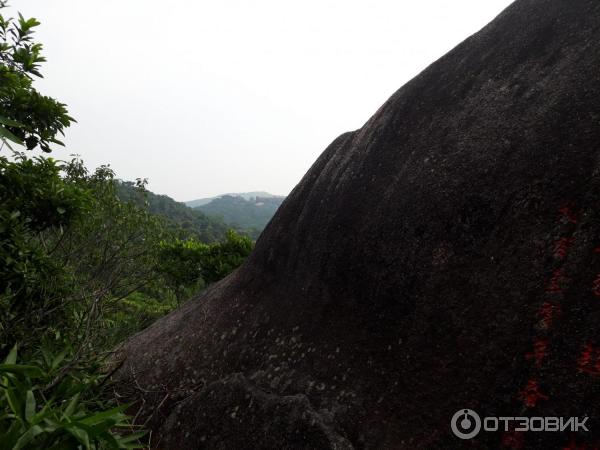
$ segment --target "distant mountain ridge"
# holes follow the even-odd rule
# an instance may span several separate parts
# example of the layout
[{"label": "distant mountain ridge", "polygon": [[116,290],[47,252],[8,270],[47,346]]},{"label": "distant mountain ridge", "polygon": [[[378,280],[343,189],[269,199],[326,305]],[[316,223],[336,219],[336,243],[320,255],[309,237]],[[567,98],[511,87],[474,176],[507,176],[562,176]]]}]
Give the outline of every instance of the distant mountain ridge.
[{"label": "distant mountain ridge", "polygon": [[[146,206],[151,213],[164,217],[187,234],[192,235],[204,242],[214,242],[224,239],[228,229],[233,229],[256,240],[286,197],[278,196],[262,191],[231,194],[225,194],[216,197],[185,202],[178,202],[168,196],[157,194],[147,190],[142,196],[133,182],[117,180],[117,194],[121,200],[134,203],[140,206]],[[201,203],[195,207],[190,205]]]},{"label": "distant mountain ridge", "polygon": [[266,193],[268,195],[252,195],[264,193],[247,193],[231,195],[227,194],[213,199],[207,203],[194,208],[195,211],[199,211],[214,220],[220,220],[237,229],[241,230],[253,238],[257,238],[285,199],[286,197],[276,196]]},{"label": "distant mountain ridge", "polygon": [[188,206],[194,208],[205,205],[216,199],[221,198],[225,196],[237,197],[241,197],[247,200],[258,197],[263,198],[285,198],[285,196],[274,195],[268,192],[264,191],[250,191],[252,192],[236,193],[228,193],[212,197],[197,199],[189,201],[183,202]]},{"label": "distant mountain ridge", "polygon": [[193,209],[165,195],[156,194],[150,191],[145,191],[141,194],[133,182],[118,180],[116,183],[118,197],[123,201],[133,203],[141,207],[147,207],[150,213],[167,218],[174,226],[178,227],[186,233],[185,237],[194,236],[204,242],[215,242],[224,239],[227,231],[230,227],[221,220],[215,218],[211,218],[197,209]]}]

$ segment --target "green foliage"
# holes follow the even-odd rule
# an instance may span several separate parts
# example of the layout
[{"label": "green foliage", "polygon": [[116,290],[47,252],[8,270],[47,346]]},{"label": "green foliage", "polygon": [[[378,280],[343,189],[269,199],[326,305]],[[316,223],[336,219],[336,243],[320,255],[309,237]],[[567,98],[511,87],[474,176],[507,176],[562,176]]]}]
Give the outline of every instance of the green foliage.
[{"label": "green foliage", "polygon": [[117,194],[122,201],[135,204],[146,209],[151,213],[162,217],[166,219],[166,224],[172,232],[180,238],[184,238],[191,236],[203,242],[216,242],[225,238],[228,228],[222,220],[209,217],[200,211],[191,208],[182,203],[176,201],[165,195],[158,195],[148,191],[141,195],[135,184],[131,182],[119,181],[117,184]]},{"label": "green foliage", "polygon": [[[74,338],[84,340],[91,345],[104,345],[111,341],[115,330],[108,331],[103,321],[121,308],[124,300],[130,295],[143,289],[160,288],[160,274],[157,269],[159,242],[172,236],[162,219],[131,203],[119,200],[113,171],[107,166],[102,166],[90,174],[79,159],[73,159],[65,168],[67,182],[93,194],[93,207],[67,227],[49,232],[45,239],[53,248],[53,257],[68,271],[71,280],[69,302],[72,306],[76,322],[70,328],[79,332]],[[145,188],[141,182],[137,189],[142,196]]]},{"label": "green foliage", "polygon": [[89,205],[89,193],[78,186],[68,183],[60,177],[60,173],[65,167],[52,159],[38,157],[29,160],[23,153],[14,155],[13,162],[4,157],[0,158],[0,196],[3,200],[3,204],[13,214],[17,214],[26,222],[28,227],[35,231],[40,231],[47,228],[64,226],[81,213],[84,208]]},{"label": "green foliage", "polygon": [[206,283],[213,283],[223,278],[237,268],[243,262],[253,249],[253,243],[250,238],[238,234],[231,229],[227,234],[226,239],[222,242],[215,244],[209,246],[208,250],[205,254],[201,269],[202,277]]},{"label": "green foliage", "polygon": [[169,285],[177,289],[184,289],[194,284],[200,280],[202,276],[203,261],[210,245],[191,239],[183,240],[177,239],[173,241],[161,243],[161,263],[160,268],[164,275]]},{"label": "green foliage", "polygon": [[[27,150],[39,146],[43,152],[49,152],[51,144],[64,145],[55,137],[59,134],[64,134],[63,130],[70,125],[73,120],[68,114],[65,105],[49,97],[41,95],[32,85],[32,76],[40,77],[39,64],[45,60],[41,55],[42,45],[33,41],[32,35],[39,22],[33,18],[26,19],[19,15],[18,19],[6,18],[0,14],[0,139],[5,145],[11,142],[26,146]],[[7,6],[5,1],[0,1],[0,10]]]},{"label": "green foliage", "polygon": [[0,342],[4,345],[20,340],[45,328],[65,314],[59,306],[68,289],[68,273],[52,255],[44,236],[52,232],[58,232],[87,211],[92,199],[89,191],[69,183],[60,176],[62,166],[52,159],[46,158],[27,159],[23,154],[17,154],[17,159],[12,161],[0,156]]},{"label": "green foliage", "polygon": [[[107,433],[117,425],[108,423],[77,431],[80,422],[92,416],[92,412],[78,413],[66,421],[64,409],[74,396],[72,389],[86,389],[90,398],[98,402],[97,411],[106,409],[92,389],[88,391],[86,377],[97,378],[93,357],[98,351],[111,348],[173,309],[182,300],[201,289],[205,284],[217,281],[239,266],[251,251],[253,244],[250,239],[230,231],[223,242],[206,244],[193,238],[179,239],[161,218],[136,205],[119,199],[113,172],[105,165],[90,174],[78,158],[63,164],[47,158],[29,159],[23,156],[14,161],[4,159],[0,179],[0,191],[8,193],[0,202],[0,259],[2,266],[0,273],[0,330],[3,344],[23,342],[29,364],[13,369],[2,384],[7,403],[0,408],[12,408],[6,417],[15,420],[0,425],[0,439],[14,444],[32,439],[26,448],[69,448],[76,440],[84,448],[99,448],[100,440],[109,440]],[[55,391],[48,397],[40,387],[49,385],[56,372],[49,356],[37,362],[34,356],[42,340],[55,347],[72,347],[67,379],[73,388]],[[42,405],[32,422],[22,415],[29,400]],[[145,196],[144,184],[138,182],[137,191],[140,196]],[[122,420],[126,422],[121,410],[115,411]]]},{"label": "green foliage", "polygon": [[[0,342],[4,349],[18,341],[28,350],[39,338],[54,339],[58,345],[62,342],[77,342],[79,346],[87,348],[107,348],[118,343],[118,339],[138,331],[208,284],[219,280],[239,266],[252,249],[252,240],[230,231],[222,242],[203,243],[166,220],[151,213],[137,203],[122,201],[118,192],[121,183],[116,182],[109,166],[101,166],[91,174],[77,157],[66,164],[47,158],[29,159],[22,155],[15,161],[0,158],[0,258]],[[136,186],[130,186],[129,191],[144,199],[148,194],[141,180]]]},{"label": "green foliage", "polygon": [[223,242],[210,244],[206,244],[193,239],[182,240],[178,239],[170,242],[161,242],[160,269],[165,276],[166,281],[179,292],[184,292],[191,287],[200,284],[208,284],[222,279],[240,265],[250,253],[253,247],[253,242],[247,237],[239,235],[231,229]]},{"label": "green foliage", "polygon": [[154,321],[166,315],[178,306],[179,302],[174,291],[170,289],[164,289],[161,291],[135,291],[119,302],[118,308],[113,308],[107,311],[100,323],[101,331],[101,335],[105,336],[104,347],[109,348],[113,347],[123,342],[129,337],[152,324]]},{"label": "green foliage", "polygon": [[[84,210],[88,198],[87,193],[61,179],[59,165],[51,159],[38,158],[29,159],[20,153],[14,153],[14,161],[0,156],[0,353],[11,340],[17,339],[24,329],[31,334],[51,323],[55,314],[62,314],[56,303],[65,291],[65,273],[39,242],[46,230],[61,228]],[[72,123],[64,105],[37,92],[32,85],[32,76],[40,76],[39,65],[44,59],[40,54],[42,47],[32,39],[33,30],[39,23],[34,19],[24,19],[20,14],[17,20],[0,15],[0,142],[10,147],[9,142],[25,145],[30,150],[39,145],[43,151],[50,151],[50,143],[60,143],[55,136]],[[0,11],[6,7],[6,2],[0,0]]]},{"label": "green foliage", "polygon": [[[124,437],[117,431],[121,428],[131,429],[128,418],[123,412],[126,406],[110,408],[100,400],[98,392],[100,377],[96,360],[86,359],[86,347],[94,315],[86,312],[87,302],[73,298],[80,273],[59,257],[67,230],[71,229],[92,211],[94,186],[73,180],[73,175],[82,176],[82,168],[74,164],[65,166],[49,158],[27,158],[23,153],[14,153],[13,158],[0,157],[0,353],[6,353],[7,344],[18,340],[29,344],[26,364],[18,364],[16,345],[0,367],[0,449],[60,449],[139,448],[137,441],[143,435],[136,433]],[[34,19],[7,19],[0,16],[0,149],[10,142],[49,152],[51,143],[62,145],[55,137],[72,123],[64,105],[40,94],[33,88],[31,75],[40,76],[39,69],[41,45],[32,42],[32,29],[40,24]],[[78,347],[68,358],[65,351],[56,356],[41,350],[42,359],[36,359],[36,348],[52,333],[64,344],[71,344],[62,337],[68,335]],[[0,9],[6,8],[6,2],[0,1]]]},{"label": "green foliage", "polygon": [[17,364],[17,350],[15,346],[0,368],[0,450],[93,449],[111,449],[144,448],[138,443],[145,433],[133,431],[129,418],[124,412],[128,405],[111,407],[98,401],[97,391],[104,381],[104,376],[68,366],[67,352],[52,354],[45,350],[41,351],[40,359],[31,361],[27,364]]},{"label": "green foliage", "polygon": [[200,211],[214,219],[221,219],[230,226],[256,239],[274,215],[284,199],[283,197],[254,197],[247,199],[240,196],[225,195],[217,198],[206,204],[194,208],[195,211]]}]

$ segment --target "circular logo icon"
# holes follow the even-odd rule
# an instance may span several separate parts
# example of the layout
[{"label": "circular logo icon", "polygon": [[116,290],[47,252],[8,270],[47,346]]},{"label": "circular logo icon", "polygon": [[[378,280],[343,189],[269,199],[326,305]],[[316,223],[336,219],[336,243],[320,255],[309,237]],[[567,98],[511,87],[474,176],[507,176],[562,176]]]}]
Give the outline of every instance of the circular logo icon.
[{"label": "circular logo icon", "polygon": [[472,410],[468,409],[463,409],[456,412],[452,418],[451,423],[452,432],[459,438],[465,440],[474,438],[481,430],[481,420],[478,414]]}]

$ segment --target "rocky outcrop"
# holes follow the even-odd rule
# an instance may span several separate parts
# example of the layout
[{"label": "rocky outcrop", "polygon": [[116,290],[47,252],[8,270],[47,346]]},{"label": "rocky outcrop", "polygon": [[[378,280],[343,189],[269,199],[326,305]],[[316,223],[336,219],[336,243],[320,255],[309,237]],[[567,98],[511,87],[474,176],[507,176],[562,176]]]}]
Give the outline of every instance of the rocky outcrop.
[{"label": "rocky outcrop", "polygon": [[[537,449],[594,447],[600,437],[600,187],[600,3],[596,0],[518,0],[482,31],[474,35],[396,92],[361,129],[340,136],[328,147],[283,204],[258,241],[255,251],[241,269],[132,339],[122,350],[124,364],[117,374],[122,397],[144,396],[140,416],[149,418],[156,448],[347,449],[528,448]],[[457,439],[450,430],[450,418],[460,408],[470,408],[485,416],[589,416],[589,433],[541,433],[483,432],[468,442]]]}]

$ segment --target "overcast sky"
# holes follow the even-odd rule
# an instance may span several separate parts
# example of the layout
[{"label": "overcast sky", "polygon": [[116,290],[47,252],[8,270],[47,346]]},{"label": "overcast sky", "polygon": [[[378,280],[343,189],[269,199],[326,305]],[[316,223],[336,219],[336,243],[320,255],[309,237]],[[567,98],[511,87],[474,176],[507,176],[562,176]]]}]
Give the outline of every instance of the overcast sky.
[{"label": "overcast sky", "polygon": [[149,189],[182,201],[229,192],[265,190],[275,194],[288,194],[325,147],[342,132],[359,128],[394,91],[471,34],[481,28],[512,2],[508,0],[434,0],[402,1],[306,0],[300,1],[272,0],[167,0],[11,0],[13,8],[41,20],[37,39],[44,44],[47,60],[42,71],[46,78],[36,84],[41,91],[66,103],[78,123],[67,130],[67,148],[52,155],[61,159],[78,152],[91,168],[108,162],[122,179],[149,178]]}]

